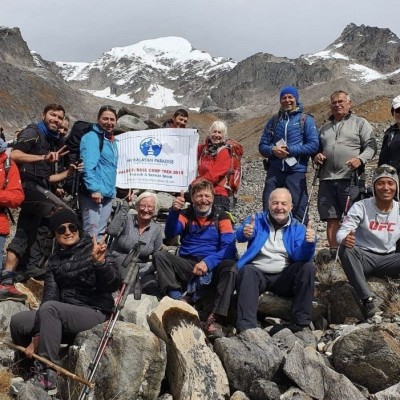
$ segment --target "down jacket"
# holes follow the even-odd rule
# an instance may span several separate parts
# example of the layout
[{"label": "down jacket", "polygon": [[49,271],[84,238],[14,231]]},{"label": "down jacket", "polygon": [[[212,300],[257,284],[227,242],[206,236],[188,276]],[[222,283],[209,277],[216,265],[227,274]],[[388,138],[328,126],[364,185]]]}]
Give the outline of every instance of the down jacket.
[{"label": "down jacket", "polygon": [[[318,152],[319,145],[318,133],[316,128],[314,119],[311,115],[307,115],[304,122],[304,129],[302,128],[301,119],[303,111],[303,107],[300,103],[297,110],[289,113],[281,111],[275,116],[268,120],[260,140],[259,147],[259,151],[262,156],[269,158],[270,168],[277,170],[288,172],[306,172],[309,158]],[[272,149],[280,139],[284,139],[288,147],[289,157],[296,157],[297,163],[290,167],[283,159],[275,157],[272,152]],[[273,122],[278,118],[277,123]]]},{"label": "down jacket", "polygon": [[52,300],[74,305],[97,309],[107,314],[112,312],[114,307],[114,302],[112,293],[119,288],[121,281],[117,264],[107,261],[104,265],[96,266],[92,262],[91,258],[92,246],[92,238],[84,232],[78,243],[70,248],[64,250],[57,248],[55,252],[48,260],[48,265],[45,277],[42,304],[48,301]]}]

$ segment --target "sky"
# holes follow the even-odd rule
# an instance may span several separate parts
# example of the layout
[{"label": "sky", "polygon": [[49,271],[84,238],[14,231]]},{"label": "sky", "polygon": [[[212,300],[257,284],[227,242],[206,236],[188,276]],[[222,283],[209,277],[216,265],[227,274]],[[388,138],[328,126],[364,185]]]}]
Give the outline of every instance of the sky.
[{"label": "sky", "polygon": [[194,48],[207,51],[213,56],[231,57],[238,62],[258,52],[295,58],[301,55],[321,51],[338,38],[346,26],[351,23],[388,28],[400,38],[400,29],[397,0],[337,0],[333,1],[311,0],[160,0],[66,0],[62,1],[46,0],[15,0],[1,3],[0,26],[20,28],[23,37],[30,49],[35,51],[48,61],[91,62],[112,48],[131,45],[143,40],[167,36],[180,36],[190,41]]}]

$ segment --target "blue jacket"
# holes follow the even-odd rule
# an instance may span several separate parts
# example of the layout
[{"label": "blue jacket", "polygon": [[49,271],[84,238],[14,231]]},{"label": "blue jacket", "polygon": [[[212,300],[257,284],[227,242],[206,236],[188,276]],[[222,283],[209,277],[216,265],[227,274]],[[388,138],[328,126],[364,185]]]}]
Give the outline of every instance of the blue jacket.
[{"label": "blue jacket", "polygon": [[[235,259],[236,254],[235,237],[231,221],[225,213],[221,213],[218,219],[219,228],[216,225],[213,213],[205,220],[200,218],[196,221],[188,218],[187,211],[178,212],[171,209],[166,220],[165,231],[166,239],[181,235],[181,245],[179,251],[179,256],[184,257],[194,257],[205,262],[209,271],[212,270],[225,259]],[[188,223],[191,224],[185,228]]]},{"label": "blue jacket", "polygon": [[[317,153],[319,148],[319,142],[317,129],[315,125],[315,119],[311,116],[307,114],[304,124],[304,132],[301,126],[301,116],[303,112],[303,106],[299,104],[297,110],[289,113],[281,111],[275,116],[269,119],[265,127],[259,143],[259,151],[262,156],[268,158],[270,163],[270,168],[287,172],[306,172],[308,163],[310,156]],[[298,162],[291,167],[282,159],[275,157],[272,152],[272,149],[280,139],[284,139],[288,147],[289,157],[295,157]],[[279,118],[274,129],[273,125],[276,118]]]},{"label": "blue jacket", "polygon": [[80,153],[84,164],[83,175],[83,181],[86,188],[90,193],[100,192],[103,197],[114,198],[116,194],[116,179],[118,155],[117,147],[116,143],[111,141],[105,137],[101,154],[100,151],[100,142],[99,135],[105,135],[104,131],[95,123],[93,129],[82,137],[80,144]]},{"label": "blue jacket", "polygon": [[[289,257],[290,263],[302,261],[304,262],[311,261],[314,255],[316,245],[316,241],[313,243],[309,243],[305,241],[306,227],[291,216],[290,223],[287,227],[284,227],[283,238],[284,245]],[[236,230],[236,237],[239,242],[244,242],[249,241],[248,246],[246,251],[240,258],[237,264],[239,269],[252,261],[256,257],[267,240],[270,233],[270,228],[268,222],[268,212],[263,212],[255,215],[253,235],[249,240],[244,236],[243,231],[244,226],[250,222],[251,216],[247,217],[240,227]]]}]

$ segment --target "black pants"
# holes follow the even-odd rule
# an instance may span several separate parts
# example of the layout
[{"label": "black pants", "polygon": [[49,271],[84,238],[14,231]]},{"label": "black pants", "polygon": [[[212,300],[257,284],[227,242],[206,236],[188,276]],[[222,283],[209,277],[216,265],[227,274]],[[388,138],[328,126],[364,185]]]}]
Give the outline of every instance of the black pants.
[{"label": "black pants", "polygon": [[[156,268],[158,277],[158,282],[160,289],[163,294],[167,294],[169,290],[177,289],[184,290],[188,281],[194,277],[193,272],[193,267],[198,261],[193,259],[189,259],[180,257],[165,251],[158,251],[153,256],[154,264]],[[235,261],[226,259],[213,269],[213,272],[211,285],[216,286],[216,299],[214,305],[213,312],[227,317],[232,295],[235,289],[235,282],[237,274],[237,267]]]},{"label": "black pants", "polygon": [[24,311],[16,314],[11,318],[10,325],[11,336],[14,343],[21,346],[26,347],[31,341],[36,313],[39,313],[40,323],[40,339],[38,351],[38,355],[45,357],[51,361],[59,364],[60,361],[59,356],[60,344],[64,342],[70,342],[76,334],[82,331],[90,329],[99,324],[105,322],[107,316],[101,312],[87,307],[79,306],[63,303],[56,301],[48,301],[42,305],[38,311]]},{"label": "black pants", "polygon": [[56,208],[68,208],[65,203],[47,189],[31,182],[26,182],[23,186],[25,195],[25,199],[21,206],[21,210],[18,219],[15,236],[8,246],[7,250],[15,253],[19,260],[19,265],[27,265],[29,257],[29,250],[36,238],[37,232],[41,222],[42,218],[51,215]]},{"label": "black pants", "polygon": [[264,273],[251,264],[245,265],[239,272],[237,283],[238,297],[238,310],[237,329],[240,331],[257,327],[257,312],[259,295],[268,290],[279,295],[286,297],[293,297],[292,308],[291,312],[292,316],[292,322],[304,326],[308,326],[311,321],[312,302],[314,289],[315,267],[312,262],[297,262],[286,267],[282,272],[275,274],[270,274]]}]

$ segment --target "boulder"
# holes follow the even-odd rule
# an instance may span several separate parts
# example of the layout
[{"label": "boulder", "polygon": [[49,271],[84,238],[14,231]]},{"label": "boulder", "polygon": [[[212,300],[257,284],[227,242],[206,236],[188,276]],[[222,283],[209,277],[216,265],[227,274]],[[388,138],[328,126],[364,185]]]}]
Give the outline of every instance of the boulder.
[{"label": "boulder", "polygon": [[133,294],[129,294],[127,298],[124,306],[121,311],[120,315],[125,322],[129,322],[150,329],[147,320],[148,315],[156,308],[159,302],[157,298],[153,296],[142,294],[140,300],[135,300]]},{"label": "boulder", "polygon": [[230,398],[230,400],[249,400],[249,397],[246,396],[246,394],[240,391],[237,391],[233,393],[233,394]]},{"label": "boulder", "polygon": [[[281,318],[287,321],[291,321],[291,311],[292,299],[288,298],[285,298],[270,292],[265,292],[260,295],[259,299],[258,308],[258,313],[264,315],[277,318]],[[326,306],[318,301],[313,301],[312,310],[312,320],[316,320],[321,316],[326,314]]]},{"label": "boulder", "polygon": [[12,301],[1,301],[0,304],[0,331],[4,333],[5,332],[9,332],[9,326],[11,318],[13,315],[19,312],[29,310],[29,308],[24,305],[24,303]]},{"label": "boulder", "polygon": [[254,328],[243,331],[235,337],[217,339],[214,344],[214,350],[218,355],[222,361],[228,376],[230,384],[234,389],[248,393],[251,385],[254,380],[259,379],[273,380],[277,373],[283,361],[284,355],[282,351],[275,345],[271,337],[263,330],[259,328]]},{"label": "boulder", "polygon": [[174,300],[165,296],[160,302],[158,306],[151,314],[148,320],[151,330],[166,343],[168,356],[167,375],[172,396],[176,400],[199,399],[227,399],[230,393],[228,379],[221,362],[217,355],[212,351],[201,327],[198,315],[195,309],[185,302]]},{"label": "boulder", "polygon": [[[164,343],[147,329],[130,323],[122,322],[116,322],[112,335],[112,339],[106,348],[98,366],[94,381],[96,385],[93,390],[94,400],[108,400],[114,398],[120,398],[123,392],[123,398],[132,399],[152,400],[156,399],[160,391],[161,383],[164,377],[166,364],[166,348]],[[105,324],[97,326],[90,330],[79,333],[76,338],[74,345],[69,348],[68,357],[63,367],[80,376],[87,376],[88,367],[94,356],[105,328]],[[76,381],[71,381],[69,386],[74,385]],[[63,390],[68,391],[67,386]]]},{"label": "boulder", "polygon": [[310,396],[305,393],[300,389],[299,388],[291,387],[284,393],[279,397],[279,400],[313,400]]},{"label": "boulder", "polygon": [[353,288],[350,284],[343,282],[339,282],[333,285],[329,293],[328,298],[330,310],[329,314],[328,319],[331,323],[340,324],[345,322],[346,318],[350,317],[360,321],[365,319],[362,311],[360,305],[360,301],[359,301]]},{"label": "boulder", "polygon": [[299,387],[307,394],[312,397],[319,400],[365,400],[365,398],[346,376],[338,373],[326,365],[322,356],[315,350],[310,347],[305,348],[296,342],[291,350],[286,357],[283,369],[285,374]]},{"label": "boulder", "polygon": [[135,116],[126,114],[117,120],[116,130],[117,132],[138,131],[147,130],[148,128],[147,124]]},{"label": "boulder", "polygon": [[253,382],[250,388],[250,396],[252,400],[272,400],[279,399],[281,394],[278,385],[274,382],[262,379],[258,379]]},{"label": "boulder", "polygon": [[369,391],[373,393],[383,390],[394,384],[398,383],[400,374],[400,348],[399,343],[400,329],[397,324],[383,324],[359,329],[346,335],[337,340],[333,347],[333,356],[332,360],[336,370],[343,373],[353,381],[368,388]]},{"label": "boulder", "polygon": [[396,400],[400,399],[400,383],[397,384],[392,386],[382,391],[378,392],[371,396],[371,400]]}]

